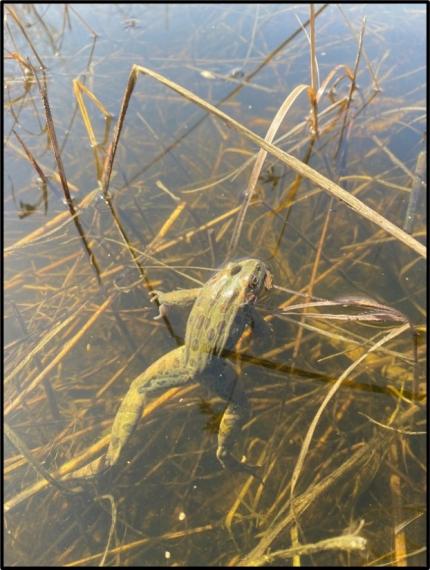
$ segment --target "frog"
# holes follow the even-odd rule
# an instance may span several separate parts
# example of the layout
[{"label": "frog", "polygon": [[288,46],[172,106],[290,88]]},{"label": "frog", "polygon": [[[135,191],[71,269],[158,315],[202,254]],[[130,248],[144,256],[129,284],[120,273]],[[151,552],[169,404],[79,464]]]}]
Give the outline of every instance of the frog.
[{"label": "frog", "polygon": [[115,416],[111,430],[110,442],[106,453],[79,471],[79,476],[94,476],[110,469],[117,464],[139,421],[148,398],[174,387],[182,387],[196,383],[202,384],[226,403],[219,428],[216,455],[222,467],[232,471],[245,472],[260,478],[258,467],[239,461],[233,454],[233,449],[242,427],[250,417],[250,408],[247,396],[239,381],[233,365],[225,358],[232,351],[247,327],[263,335],[270,333],[270,327],[255,308],[256,302],[263,292],[272,288],[273,282],[272,273],[260,259],[247,258],[242,260],[229,262],[212,276],[202,287],[164,292],[156,290],[151,292],[151,300],[159,302],[159,313],[156,319],[163,318],[172,307],[192,306],[186,325],[184,344],[163,355],[133,380]]}]

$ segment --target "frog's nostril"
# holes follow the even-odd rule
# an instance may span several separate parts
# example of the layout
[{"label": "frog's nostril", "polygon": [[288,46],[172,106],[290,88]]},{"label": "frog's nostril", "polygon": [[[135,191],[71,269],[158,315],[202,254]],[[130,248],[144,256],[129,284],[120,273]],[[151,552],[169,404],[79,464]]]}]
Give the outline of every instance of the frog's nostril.
[{"label": "frog's nostril", "polygon": [[230,273],[232,276],[235,275],[241,271],[241,266],[239,265],[235,265],[231,268]]}]

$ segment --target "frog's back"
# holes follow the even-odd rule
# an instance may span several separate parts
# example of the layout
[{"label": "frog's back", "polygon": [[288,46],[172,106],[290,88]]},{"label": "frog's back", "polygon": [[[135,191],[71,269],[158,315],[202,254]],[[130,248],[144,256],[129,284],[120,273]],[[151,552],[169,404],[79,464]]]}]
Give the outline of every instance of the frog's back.
[{"label": "frog's back", "polygon": [[205,284],[191,311],[187,324],[185,339],[185,359],[188,366],[198,371],[203,370],[208,364],[213,355],[221,355],[224,349],[232,349],[240,337],[247,322],[244,290],[239,281],[231,278],[228,274],[220,274],[216,275]]}]

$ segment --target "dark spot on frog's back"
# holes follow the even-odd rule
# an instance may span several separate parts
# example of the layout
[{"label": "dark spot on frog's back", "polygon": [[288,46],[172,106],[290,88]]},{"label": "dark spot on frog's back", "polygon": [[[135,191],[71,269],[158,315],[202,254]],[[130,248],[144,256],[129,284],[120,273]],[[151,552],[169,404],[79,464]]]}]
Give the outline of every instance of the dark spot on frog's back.
[{"label": "dark spot on frog's back", "polygon": [[191,347],[194,352],[196,352],[199,348],[199,342],[198,338],[194,338],[192,342],[192,346]]},{"label": "dark spot on frog's back", "polygon": [[196,316],[196,321],[195,325],[197,330],[200,330],[203,326],[205,320],[205,316],[203,313],[199,313],[201,314],[197,317]]},{"label": "dark spot on frog's back", "polygon": [[191,314],[190,315],[187,322],[187,328],[188,328],[192,329],[195,323],[196,318],[195,315]]}]

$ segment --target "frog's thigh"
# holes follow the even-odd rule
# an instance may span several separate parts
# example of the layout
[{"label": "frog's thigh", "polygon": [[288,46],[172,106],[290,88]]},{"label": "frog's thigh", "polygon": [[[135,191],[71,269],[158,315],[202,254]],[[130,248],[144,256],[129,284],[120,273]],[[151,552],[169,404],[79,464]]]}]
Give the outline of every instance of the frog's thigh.
[{"label": "frog's thigh", "polygon": [[187,367],[183,365],[184,346],[170,352],[155,362],[139,377],[132,384],[140,395],[145,396],[174,387],[178,387],[195,382],[194,376]]}]

